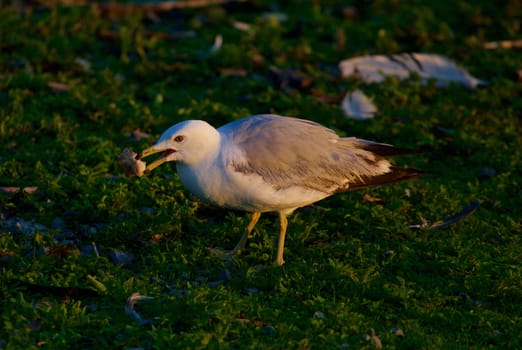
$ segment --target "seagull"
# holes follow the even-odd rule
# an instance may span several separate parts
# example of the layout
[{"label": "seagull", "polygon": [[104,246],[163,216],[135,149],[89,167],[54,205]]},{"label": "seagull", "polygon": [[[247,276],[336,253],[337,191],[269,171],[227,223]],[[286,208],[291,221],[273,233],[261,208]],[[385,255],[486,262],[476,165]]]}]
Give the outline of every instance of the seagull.
[{"label": "seagull", "polygon": [[269,114],[260,114],[233,121],[216,129],[207,122],[200,120],[187,120],[176,124],[166,130],[154,145],[144,150],[137,156],[138,160],[160,152],[160,157],[146,166],[145,174],[167,162],[175,162],[179,178],[186,189],[201,199],[217,206],[250,212],[252,217],[243,235],[233,250],[222,252],[221,256],[228,258],[243,251],[247,240],[263,212],[275,212],[279,214],[280,228],[275,264],[284,265],[283,253],[288,222],[287,216],[298,208],[309,205],[337,193],[376,186],[419,177],[424,174],[419,170],[394,166],[385,158],[413,153],[387,144],[374,142],[352,137],[340,137],[332,130],[312,121]]}]

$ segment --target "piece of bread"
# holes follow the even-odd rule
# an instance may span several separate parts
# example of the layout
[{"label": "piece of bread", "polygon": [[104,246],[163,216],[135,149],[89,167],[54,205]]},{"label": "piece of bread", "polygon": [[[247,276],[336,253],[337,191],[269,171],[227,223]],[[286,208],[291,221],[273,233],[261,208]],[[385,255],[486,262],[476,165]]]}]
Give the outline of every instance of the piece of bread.
[{"label": "piece of bread", "polygon": [[125,148],[118,158],[118,165],[126,174],[130,176],[135,175],[139,177],[143,175],[146,168],[146,163],[142,161],[138,158],[136,153],[129,149]]}]

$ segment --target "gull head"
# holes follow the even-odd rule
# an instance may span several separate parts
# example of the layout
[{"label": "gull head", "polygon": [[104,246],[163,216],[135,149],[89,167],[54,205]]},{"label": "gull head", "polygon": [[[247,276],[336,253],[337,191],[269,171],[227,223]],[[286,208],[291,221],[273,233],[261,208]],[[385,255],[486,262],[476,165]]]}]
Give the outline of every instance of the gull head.
[{"label": "gull head", "polygon": [[145,172],[149,172],[164,163],[172,161],[187,164],[195,164],[218,152],[220,137],[219,133],[216,129],[206,122],[201,120],[187,120],[174,125],[165,131],[158,140],[156,144],[142,151],[138,158],[141,159],[157,153],[162,153],[159,157],[147,166]]}]

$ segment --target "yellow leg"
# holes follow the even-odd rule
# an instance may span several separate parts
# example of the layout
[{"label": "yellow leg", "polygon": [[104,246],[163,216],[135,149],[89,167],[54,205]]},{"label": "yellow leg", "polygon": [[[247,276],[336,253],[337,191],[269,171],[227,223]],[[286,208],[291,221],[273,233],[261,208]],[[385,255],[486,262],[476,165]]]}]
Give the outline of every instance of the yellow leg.
[{"label": "yellow leg", "polygon": [[253,212],[252,217],[250,222],[246,228],[244,233],[239,241],[233,250],[223,250],[216,248],[208,248],[211,252],[217,255],[224,260],[230,260],[233,256],[241,253],[245,248],[247,240],[250,234],[257,223],[261,215],[261,212]]},{"label": "yellow leg", "polygon": [[245,248],[246,244],[246,242],[251,232],[257,223],[261,215],[261,212],[253,212],[251,220],[244,233],[240,240],[237,244],[233,251],[236,255],[237,254],[241,253]]},{"label": "yellow leg", "polygon": [[280,266],[284,264],[283,254],[284,250],[286,231],[288,222],[285,214],[281,213],[279,213],[280,225],[280,233],[278,242],[278,246],[276,259],[275,263]]}]

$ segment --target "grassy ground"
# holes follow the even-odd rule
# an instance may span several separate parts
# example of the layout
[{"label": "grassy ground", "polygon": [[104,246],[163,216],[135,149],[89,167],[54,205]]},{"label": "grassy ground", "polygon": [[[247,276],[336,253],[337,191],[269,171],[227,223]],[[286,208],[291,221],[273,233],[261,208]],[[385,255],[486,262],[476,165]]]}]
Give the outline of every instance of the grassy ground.
[{"label": "grassy ground", "polygon": [[[0,9],[0,264],[0,349],[53,348],[170,348],[373,349],[381,344],[388,349],[522,349],[521,186],[521,148],[522,83],[515,73],[522,68],[522,52],[516,49],[484,50],[484,42],[522,37],[520,3],[432,1],[409,5],[387,1],[357,2],[354,8],[331,1],[298,2],[253,1],[241,4],[174,11],[152,15],[137,13],[115,19],[92,7],[45,8],[31,6],[20,12],[7,5]],[[165,128],[183,119],[204,119],[216,125],[252,114],[270,112],[315,120],[344,134],[426,150],[424,154],[396,160],[400,164],[422,168],[430,175],[421,180],[376,189],[337,195],[296,213],[290,219],[284,267],[273,267],[277,218],[267,214],[261,218],[246,252],[229,265],[209,253],[207,247],[233,248],[249,218],[244,213],[220,210],[199,202],[183,189],[172,166],[165,165],[146,178],[126,178],[117,167],[116,158],[125,146],[138,151],[153,143]],[[336,78],[339,60],[366,53],[397,53],[406,51],[435,52],[451,57],[477,77],[489,81],[490,86],[474,91],[455,85],[442,89],[413,80],[363,86],[359,81]],[[337,102],[329,103],[317,96],[340,96],[357,86],[373,97],[380,110],[373,120],[362,122],[345,118]],[[475,213],[444,230],[408,228],[426,219],[435,222],[458,212],[475,200],[483,201]],[[145,322],[139,323],[123,311],[128,297],[135,292],[155,298],[134,306]],[[270,73],[270,66],[295,70],[313,82],[280,80]],[[157,33],[188,33],[188,37],[169,41]],[[217,34],[223,37],[223,46],[212,55],[209,51]],[[251,31],[241,31],[231,26],[235,20],[251,24]],[[285,22],[262,14],[272,11],[287,15]],[[128,136],[138,129],[152,136],[145,138]],[[384,200],[378,203],[363,199],[366,194]],[[11,193],[8,186],[29,189]]]}]

